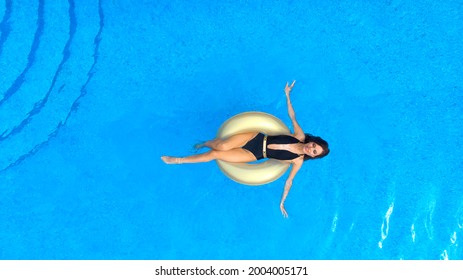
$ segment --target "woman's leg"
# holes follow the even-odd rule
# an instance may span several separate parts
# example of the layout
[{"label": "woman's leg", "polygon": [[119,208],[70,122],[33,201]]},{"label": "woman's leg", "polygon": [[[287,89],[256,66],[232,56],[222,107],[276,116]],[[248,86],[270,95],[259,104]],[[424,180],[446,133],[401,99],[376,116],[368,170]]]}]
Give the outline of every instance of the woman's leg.
[{"label": "woman's leg", "polygon": [[243,146],[249,141],[253,139],[258,133],[259,132],[248,132],[246,133],[242,133],[234,135],[231,136],[225,139],[215,139],[202,143],[195,145],[196,150],[197,149],[201,148],[204,146],[208,147],[214,150],[225,151],[233,149],[242,147]]},{"label": "woman's leg", "polygon": [[256,160],[255,156],[250,152],[246,150],[240,148],[237,148],[225,151],[213,150],[208,152],[201,154],[184,157],[174,157],[164,156],[160,158],[166,163],[169,164],[192,163],[207,162],[217,159],[229,162],[238,163],[251,162]]}]

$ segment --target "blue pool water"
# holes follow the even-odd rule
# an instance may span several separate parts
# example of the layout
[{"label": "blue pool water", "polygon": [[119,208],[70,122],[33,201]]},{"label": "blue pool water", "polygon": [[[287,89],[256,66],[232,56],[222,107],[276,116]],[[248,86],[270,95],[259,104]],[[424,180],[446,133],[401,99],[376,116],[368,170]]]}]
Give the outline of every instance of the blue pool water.
[{"label": "blue pool water", "polygon": [[[463,216],[462,139],[463,117],[463,63],[463,5],[462,1],[193,1],[98,1],[2,0],[0,6],[0,259],[444,259],[462,259]],[[273,114],[289,124],[283,90],[285,82],[298,80],[291,96],[299,122],[306,132],[324,137],[330,144],[330,156],[306,163],[296,177],[285,206],[291,218],[283,219],[278,206],[286,176],[266,186],[254,187],[239,185],[223,175],[214,162],[195,165],[167,166],[158,159],[162,155],[189,155],[194,143],[214,137],[221,123],[233,115],[247,111],[261,111]]]}]

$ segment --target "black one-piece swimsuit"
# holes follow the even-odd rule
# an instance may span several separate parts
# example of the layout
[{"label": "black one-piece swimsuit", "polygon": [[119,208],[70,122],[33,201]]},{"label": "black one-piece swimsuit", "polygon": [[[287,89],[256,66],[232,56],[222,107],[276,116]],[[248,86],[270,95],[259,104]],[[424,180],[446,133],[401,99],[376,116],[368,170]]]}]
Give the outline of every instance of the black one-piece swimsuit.
[{"label": "black one-piece swimsuit", "polygon": [[[291,160],[296,158],[300,156],[300,155],[291,152],[286,150],[278,150],[269,149],[267,145],[275,144],[287,144],[302,143],[297,139],[288,135],[278,135],[276,136],[267,136],[267,144],[266,150],[267,158],[271,158],[281,160]],[[264,158],[263,153],[263,143],[265,135],[262,133],[258,133],[255,137],[246,143],[242,148],[247,150],[251,152],[255,156],[257,160]]]}]

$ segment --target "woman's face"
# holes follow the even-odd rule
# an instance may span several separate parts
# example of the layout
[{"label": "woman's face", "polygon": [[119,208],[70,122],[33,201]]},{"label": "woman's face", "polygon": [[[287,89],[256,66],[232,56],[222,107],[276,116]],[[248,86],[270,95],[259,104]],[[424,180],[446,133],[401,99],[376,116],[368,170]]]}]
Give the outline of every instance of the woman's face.
[{"label": "woman's face", "polygon": [[304,145],[303,150],[304,154],[305,154],[311,157],[315,157],[323,153],[323,148],[319,145],[314,142],[309,142]]}]

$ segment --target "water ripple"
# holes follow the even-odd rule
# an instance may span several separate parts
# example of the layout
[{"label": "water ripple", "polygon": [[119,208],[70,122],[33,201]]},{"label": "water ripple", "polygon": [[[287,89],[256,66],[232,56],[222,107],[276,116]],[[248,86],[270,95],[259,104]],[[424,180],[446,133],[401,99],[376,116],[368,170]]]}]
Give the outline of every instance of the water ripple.
[{"label": "water ripple", "polygon": [[457,226],[460,228],[458,229],[463,229],[463,206],[461,206],[457,212],[456,216],[457,222]]},{"label": "water ripple", "polygon": [[10,20],[12,12],[12,0],[6,0],[5,5],[5,12],[2,20],[0,24],[0,33],[1,31],[0,40],[0,55],[2,54],[4,41],[5,42],[6,41],[10,33],[11,29]]},{"label": "water ripple", "polygon": [[[32,110],[30,110],[18,125],[11,127],[7,129],[0,128],[0,131],[4,130],[0,136],[0,141],[4,140],[20,132],[31,120],[45,105],[54,87],[58,77],[62,70],[64,64],[66,63],[70,56],[70,49],[74,36],[76,32],[76,27],[75,4],[73,0],[69,0],[69,17],[70,21],[69,32],[69,37],[66,43],[65,47],[63,51],[63,57],[61,62],[58,67],[48,91],[43,99],[39,101],[34,103]],[[25,102],[21,102],[21,107],[23,107]],[[19,110],[15,110],[14,112]]]},{"label": "water ripple", "polygon": [[387,238],[389,230],[389,223],[390,217],[393,212],[394,204],[394,202],[392,202],[389,207],[385,215],[381,228],[381,241],[378,242],[379,249],[380,247],[381,249],[383,245],[383,241]]},{"label": "water ripple", "polygon": [[[40,37],[42,36],[44,27],[44,0],[39,0],[39,6],[37,12],[38,16],[37,17],[37,30],[35,31],[34,40],[32,43],[31,50],[27,58],[27,64],[23,71],[19,75],[13,83],[10,88],[8,88],[0,101],[0,106],[21,87],[24,82],[24,78],[34,62],[36,53],[39,47],[40,41]],[[1,141],[1,136],[0,139]]]},{"label": "water ripple", "polygon": [[432,240],[434,235],[433,220],[433,216],[435,208],[436,203],[435,199],[434,201],[431,201],[429,205],[429,211],[426,216],[424,223],[426,232],[428,236],[428,238]]},{"label": "water ripple", "polygon": [[102,0],[98,1],[98,12],[100,19],[99,24],[99,28],[98,32],[95,37],[94,42],[93,63],[87,75],[88,76],[87,80],[80,90],[81,93],[71,106],[71,109],[65,120],[65,124],[66,123],[71,113],[77,110],[80,99],[87,93],[86,89],[88,84],[91,80],[93,76],[95,73],[95,65],[96,67],[98,61],[99,55],[100,44],[102,39],[102,34],[104,27],[104,13],[102,5]]},{"label": "water ripple", "polygon": [[6,89],[10,87],[24,69],[28,63],[28,53],[29,53],[34,40],[35,31],[37,27],[38,7],[38,1],[30,1],[25,0],[13,2],[7,11],[9,19],[4,23],[3,28],[5,32],[2,32],[3,42],[1,42],[0,63],[1,70],[0,81],[0,100],[3,99]]},{"label": "water ripple", "polygon": [[337,224],[338,218],[338,213],[336,212],[333,218],[332,222],[331,231],[334,232],[336,231]]},{"label": "water ripple", "polygon": [[[64,48],[62,59],[55,73],[45,97],[36,102],[33,109],[25,116],[21,123],[2,135],[0,150],[0,172],[18,164],[33,154],[50,141],[67,121],[72,112],[77,109],[79,101],[86,93],[87,86],[94,75],[99,56],[99,50],[104,24],[104,13],[101,0],[98,3],[98,7],[92,7],[88,5],[77,5],[73,0],[69,0],[68,16],[69,20],[69,37]],[[34,83],[32,79],[26,84]],[[21,89],[27,84],[21,86]]]},{"label": "water ripple", "polygon": [[449,259],[447,250],[445,250],[441,253],[440,258],[440,260],[447,260]]},{"label": "water ripple", "polygon": [[12,95],[21,87],[24,81],[26,74],[32,66],[35,60],[37,50],[38,50],[40,42],[40,38],[43,33],[44,27],[44,0],[39,0],[37,23],[37,27],[32,44],[30,52],[29,52],[27,65],[21,73],[7,90],[4,95],[2,99],[0,99],[0,106]]},{"label": "water ripple", "polygon": [[451,243],[454,244],[456,243],[457,239],[457,232],[455,232],[457,231],[453,232],[452,236],[450,238]]}]

